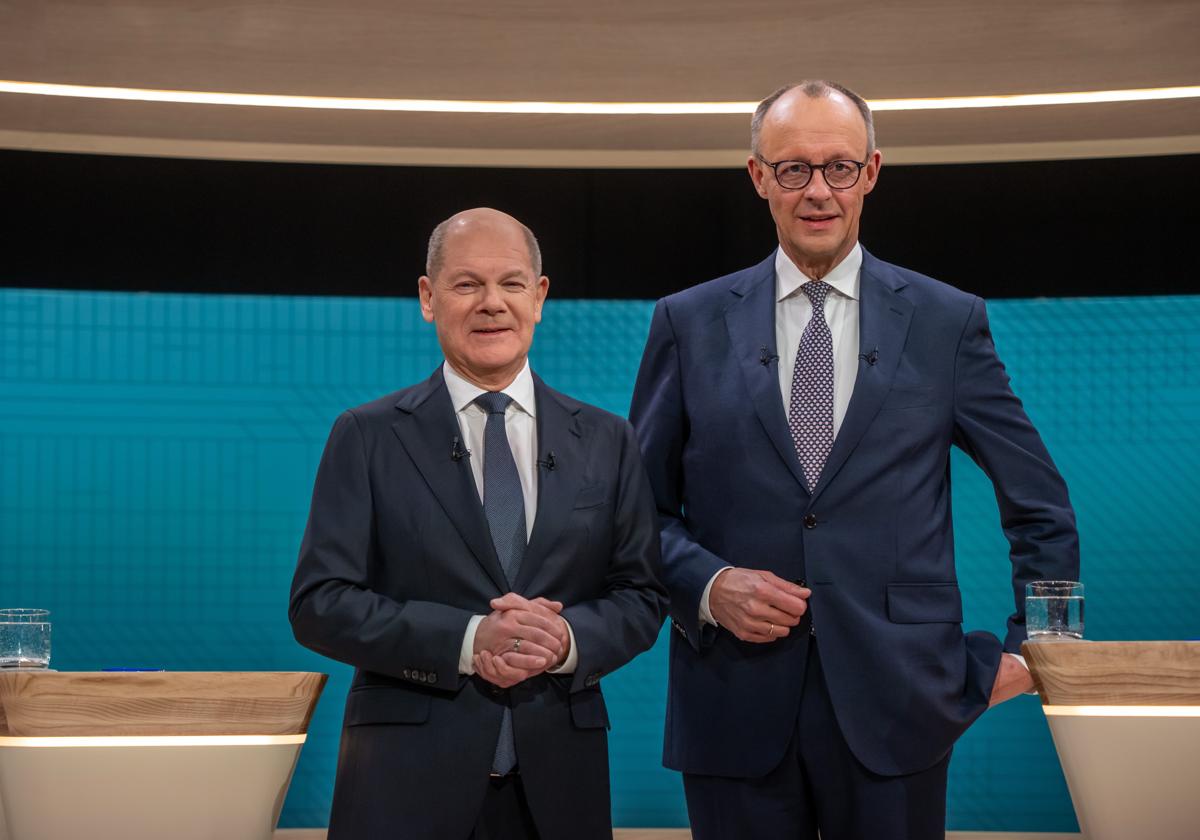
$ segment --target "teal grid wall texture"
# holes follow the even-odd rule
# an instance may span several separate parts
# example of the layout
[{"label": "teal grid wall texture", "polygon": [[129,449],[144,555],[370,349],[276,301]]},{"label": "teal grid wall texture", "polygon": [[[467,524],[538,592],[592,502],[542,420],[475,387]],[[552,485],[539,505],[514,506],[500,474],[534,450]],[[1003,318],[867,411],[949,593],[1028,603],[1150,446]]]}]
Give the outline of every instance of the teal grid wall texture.
[{"label": "teal grid wall texture", "polygon": [[[140,665],[182,670],[319,670],[331,673],[283,813],[282,826],[324,826],[328,815],[341,711],[350,671],[295,645],[286,620],[287,592],[321,446],[340,410],[426,377],[442,358],[414,300],[37,292],[5,289],[0,298],[0,606],[39,606],[54,611],[54,667],[68,671]],[[1111,639],[1200,637],[1197,509],[1200,410],[1200,297],[1002,301],[990,305],[994,334],[1013,381],[1070,484],[1081,528],[1090,638]],[[987,713],[957,746],[951,769],[949,825],[957,829],[1071,831],[1077,827],[1044,719],[1034,698],[1021,698]],[[618,413],[625,414],[652,308],[647,301],[550,301],[535,343],[534,366],[554,387]],[[684,826],[686,818],[678,777],[659,766],[666,669],[665,635],[654,649],[604,682],[615,726],[610,737],[615,824],[630,826]],[[989,483],[958,453],[952,462],[959,569],[969,627],[1001,631],[1011,604],[1007,556]]]}]

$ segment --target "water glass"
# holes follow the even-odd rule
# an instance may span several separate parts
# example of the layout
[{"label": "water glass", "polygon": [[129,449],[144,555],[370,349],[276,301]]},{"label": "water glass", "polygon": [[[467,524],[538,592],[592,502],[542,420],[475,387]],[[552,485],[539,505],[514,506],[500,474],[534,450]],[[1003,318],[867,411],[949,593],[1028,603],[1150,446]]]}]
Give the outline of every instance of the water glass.
[{"label": "water glass", "polygon": [[11,609],[0,609],[0,670],[25,669],[48,669],[51,649],[51,624],[49,620],[49,611],[38,609]]},{"label": "water glass", "polygon": [[1034,581],[1026,585],[1026,628],[1029,641],[1077,640],[1083,638],[1084,622],[1084,588],[1082,583],[1074,581]]}]

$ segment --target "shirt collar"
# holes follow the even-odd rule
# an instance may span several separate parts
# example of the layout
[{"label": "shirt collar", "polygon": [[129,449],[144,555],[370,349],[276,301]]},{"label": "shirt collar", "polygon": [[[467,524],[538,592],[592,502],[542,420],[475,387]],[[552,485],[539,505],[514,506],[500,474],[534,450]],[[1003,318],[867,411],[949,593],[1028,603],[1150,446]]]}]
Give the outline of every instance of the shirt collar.
[{"label": "shirt collar", "polygon": [[[460,412],[468,408],[485,390],[461,376],[447,360],[443,365],[443,376],[455,411]],[[536,417],[536,404],[534,382],[527,357],[524,365],[513,381],[501,392],[512,398],[517,407],[532,417]]]},{"label": "shirt collar", "polygon": [[[856,242],[850,253],[829,272],[822,280],[842,295],[851,299],[858,299],[860,286],[860,270],[863,260],[861,245]],[[802,284],[812,281],[792,261],[781,248],[777,248],[775,263],[777,283],[777,303],[799,293]]]}]

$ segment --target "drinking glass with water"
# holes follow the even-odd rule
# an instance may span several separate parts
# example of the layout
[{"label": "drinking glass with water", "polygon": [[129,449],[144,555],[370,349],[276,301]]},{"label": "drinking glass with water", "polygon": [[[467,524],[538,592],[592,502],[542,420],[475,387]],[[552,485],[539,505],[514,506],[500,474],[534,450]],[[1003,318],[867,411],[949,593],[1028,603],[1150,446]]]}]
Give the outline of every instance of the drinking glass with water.
[{"label": "drinking glass with water", "polygon": [[0,670],[25,669],[48,669],[51,647],[51,625],[47,609],[0,609]]},{"label": "drinking glass with water", "polygon": [[1084,627],[1084,589],[1082,583],[1074,581],[1036,581],[1026,584],[1026,630],[1030,641],[1039,641],[1082,639]]}]

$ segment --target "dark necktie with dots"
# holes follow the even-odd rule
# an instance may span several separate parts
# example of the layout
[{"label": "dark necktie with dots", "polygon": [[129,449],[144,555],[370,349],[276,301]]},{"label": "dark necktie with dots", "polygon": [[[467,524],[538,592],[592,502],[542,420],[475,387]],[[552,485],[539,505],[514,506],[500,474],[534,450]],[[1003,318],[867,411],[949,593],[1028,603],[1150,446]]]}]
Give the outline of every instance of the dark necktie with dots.
[{"label": "dark necktie with dots", "polygon": [[[497,556],[510,587],[516,578],[527,542],[524,498],[519,475],[506,432],[505,413],[512,398],[500,392],[485,392],[474,401],[488,413],[484,436],[483,505]],[[504,710],[492,768],[492,773],[507,774],[513,770],[517,761],[511,714],[507,705]]]},{"label": "dark necktie with dots", "polygon": [[802,469],[810,491],[815,488],[833,444],[834,435],[833,416],[834,372],[831,333],[824,314],[824,302],[832,287],[821,281],[810,281],[800,287],[812,303],[813,313],[802,334],[794,368],[788,417],[790,429]]}]

